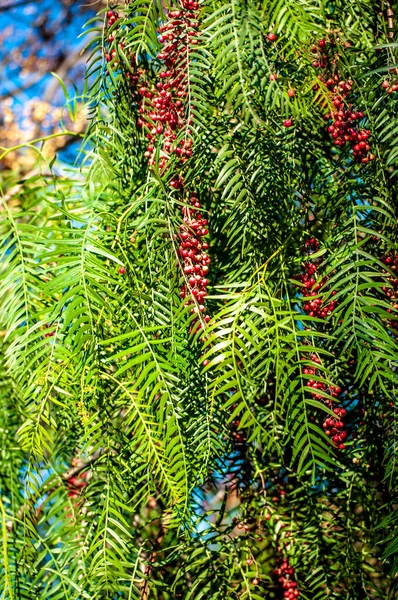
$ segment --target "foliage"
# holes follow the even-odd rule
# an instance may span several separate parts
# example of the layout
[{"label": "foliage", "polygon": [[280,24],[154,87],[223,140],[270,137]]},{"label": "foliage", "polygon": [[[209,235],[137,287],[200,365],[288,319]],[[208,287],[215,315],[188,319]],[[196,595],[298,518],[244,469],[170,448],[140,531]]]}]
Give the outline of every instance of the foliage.
[{"label": "foliage", "polygon": [[[91,55],[87,69],[89,128],[82,145],[82,168],[63,172],[36,141],[38,171],[20,180],[10,171],[2,171],[0,222],[0,423],[1,446],[0,461],[0,597],[6,599],[251,599],[284,597],[311,599],[393,598],[397,590],[397,342],[397,119],[395,17],[391,6],[370,0],[289,0],[268,2],[203,0],[198,8],[189,0],[169,7],[151,1],[133,0],[122,6],[109,6],[87,25]],[[179,99],[156,133],[156,107],[169,89]],[[206,244],[211,261],[208,270],[190,268],[189,248],[201,246],[200,265],[206,265]],[[338,118],[351,122],[344,146],[334,144]],[[208,294],[199,301],[189,277],[198,272]],[[358,117],[337,116],[339,97]],[[357,133],[365,132],[363,153],[352,148]],[[166,40],[175,29],[180,37]]]}]

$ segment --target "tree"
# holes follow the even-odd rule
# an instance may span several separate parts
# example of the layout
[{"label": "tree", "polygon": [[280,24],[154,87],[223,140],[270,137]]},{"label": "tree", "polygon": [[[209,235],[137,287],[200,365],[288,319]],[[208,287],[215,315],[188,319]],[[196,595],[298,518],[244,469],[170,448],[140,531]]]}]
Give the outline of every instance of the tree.
[{"label": "tree", "polygon": [[[84,51],[89,39],[78,39],[81,28],[86,20],[95,16],[95,12],[107,4],[99,0],[88,5],[74,3],[69,0],[59,0],[55,3],[48,0],[4,0],[0,5],[0,17],[2,21],[0,56],[0,142],[1,146],[12,147],[39,137],[45,137],[62,131],[62,125],[70,129],[72,134],[83,133],[87,124],[84,111],[85,93],[83,84],[86,55]],[[8,153],[2,160],[2,169],[10,168],[23,174],[35,167],[35,157],[26,149]],[[73,158],[76,136],[55,136],[47,142],[45,152],[51,157],[56,150],[62,158]],[[66,104],[60,79],[65,83],[69,97]]]},{"label": "tree", "polygon": [[3,546],[0,573],[3,599],[245,599],[276,598],[331,599],[394,598],[397,591],[397,319],[397,90],[395,3],[369,1],[277,0],[261,3],[250,0],[181,0],[172,5],[143,0],[132,0],[121,6],[108,6],[89,24],[91,56],[87,67],[89,127],[82,144],[83,165],[66,174],[33,143],[40,168],[21,181],[11,171],[3,173],[1,224],[1,311],[2,345],[0,507]]}]

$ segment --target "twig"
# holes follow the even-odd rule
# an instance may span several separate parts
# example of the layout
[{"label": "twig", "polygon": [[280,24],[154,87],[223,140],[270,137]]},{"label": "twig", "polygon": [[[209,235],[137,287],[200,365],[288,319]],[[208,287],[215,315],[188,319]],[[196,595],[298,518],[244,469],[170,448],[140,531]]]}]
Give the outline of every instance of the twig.
[{"label": "twig", "polygon": [[100,456],[104,456],[98,451],[92,455],[85,460],[79,459],[76,465],[72,467],[67,471],[61,474],[62,479],[67,480],[75,476],[97,460]]},{"label": "twig", "polygon": [[387,19],[388,37],[393,40],[394,38],[394,13],[391,6],[390,1],[386,0],[387,8],[386,15],[387,13]]},{"label": "twig", "polygon": [[145,570],[146,579],[145,579],[141,593],[140,600],[148,600],[149,596],[149,578],[153,569],[153,563],[155,562],[156,556],[158,552],[163,539],[166,533],[167,525],[163,519],[161,526],[159,534],[154,543],[152,552],[149,558],[148,564]]}]

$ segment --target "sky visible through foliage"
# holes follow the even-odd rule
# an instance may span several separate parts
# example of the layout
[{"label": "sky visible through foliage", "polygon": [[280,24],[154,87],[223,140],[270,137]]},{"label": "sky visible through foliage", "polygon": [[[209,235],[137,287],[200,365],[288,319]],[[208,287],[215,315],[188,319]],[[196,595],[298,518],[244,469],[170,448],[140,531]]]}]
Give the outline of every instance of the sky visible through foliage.
[{"label": "sky visible through foliage", "polygon": [[[2,26],[0,36],[1,47],[0,52],[0,107],[3,128],[2,137],[6,138],[7,143],[1,144],[7,147],[48,134],[65,122],[65,91],[52,73],[56,73],[66,86],[69,96],[69,102],[84,91],[85,62],[88,54],[81,53],[89,40],[83,33],[85,23],[96,14],[99,4],[87,6],[83,3],[70,2],[66,0],[41,0],[34,2],[3,0],[0,3],[0,19]],[[59,158],[68,162],[75,161],[78,144],[69,142],[65,148],[60,149]]]}]

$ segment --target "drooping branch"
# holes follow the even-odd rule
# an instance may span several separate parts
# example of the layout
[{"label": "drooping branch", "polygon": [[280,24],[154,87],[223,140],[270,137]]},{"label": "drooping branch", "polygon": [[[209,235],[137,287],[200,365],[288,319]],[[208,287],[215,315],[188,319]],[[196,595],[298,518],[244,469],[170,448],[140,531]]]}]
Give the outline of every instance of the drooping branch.
[{"label": "drooping branch", "polygon": [[164,537],[166,533],[167,527],[165,520],[162,520],[160,530],[158,535],[154,543],[152,551],[148,561],[148,565],[146,566],[145,573],[146,578],[143,583],[140,600],[149,600],[149,580],[151,573],[153,569],[153,564],[156,560],[156,556],[159,550]]},{"label": "drooping branch", "polygon": [[[57,483],[53,483],[44,490],[43,493],[49,493],[63,485],[63,482],[67,482],[72,478],[79,474],[90,466],[107,452],[96,451],[85,459],[80,458],[76,459],[75,464],[69,469],[61,474]],[[21,520],[28,508],[28,503],[24,502],[19,509],[15,518],[13,519],[9,519],[6,524],[7,528],[10,532],[14,529],[16,521]],[[37,508],[35,510],[35,522],[41,513],[41,511],[43,506],[42,504]]]}]

